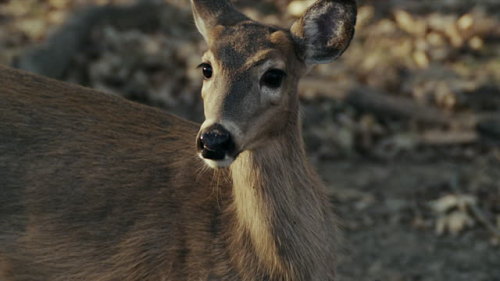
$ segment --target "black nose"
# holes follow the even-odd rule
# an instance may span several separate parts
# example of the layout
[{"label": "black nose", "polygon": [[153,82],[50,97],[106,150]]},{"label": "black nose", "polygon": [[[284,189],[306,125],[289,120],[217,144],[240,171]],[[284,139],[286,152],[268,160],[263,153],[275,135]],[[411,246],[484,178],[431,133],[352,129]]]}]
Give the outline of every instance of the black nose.
[{"label": "black nose", "polygon": [[218,124],[216,124],[204,129],[201,133],[198,139],[198,148],[204,158],[212,160],[223,160],[226,154],[234,148],[234,144],[230,134],[225,128]]}]

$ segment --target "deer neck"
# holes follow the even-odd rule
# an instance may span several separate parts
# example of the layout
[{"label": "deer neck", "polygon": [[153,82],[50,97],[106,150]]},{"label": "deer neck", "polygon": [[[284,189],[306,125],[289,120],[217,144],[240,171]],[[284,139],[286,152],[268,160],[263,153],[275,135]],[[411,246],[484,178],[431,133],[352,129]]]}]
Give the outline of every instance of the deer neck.
[{"label": "deer neck", "polygon": [[268,267],[267,271],[287,280],[310,280],[319,273],[307,273],[308,269],[318,271],[318,265],[332,262],[325,251],[329,233],[328,202],[325,190],[315,173],[311,170],[306,160],[299,122],[292,122],[293,126],[287,129],[287,133],[277,137],[266,146],[252,151],[243,152],[231,167],[231,172],[233,183],[234,208],[237,221],[239,239],[246,239],[250,245],[260,267]]}]

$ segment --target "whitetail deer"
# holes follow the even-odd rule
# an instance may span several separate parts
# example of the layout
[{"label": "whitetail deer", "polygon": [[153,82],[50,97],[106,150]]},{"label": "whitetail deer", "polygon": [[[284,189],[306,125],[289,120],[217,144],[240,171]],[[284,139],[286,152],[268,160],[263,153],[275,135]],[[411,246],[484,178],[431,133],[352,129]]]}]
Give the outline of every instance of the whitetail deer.
[{"label": "whitetail deer", "polygon": [[300,128],[297,83],[309,65],[331,62],[346,49],[353,35],[356,15],[355,0],[319,0],[288,30],[257,23],[235,10],[229,2],[217,0],[192,0],[196,25],[209,45],[200,68],[205,79],[202,91],[206,120],[199,131],[197,125],[155,109],[132,103],[116,97],[6,68],[0,67],[0,281],[60,281],[77,280],[100,281],[216,280],[241,281],[323,281],[334,280],[334,247],[335,227],[325,189],[306,159]]}]

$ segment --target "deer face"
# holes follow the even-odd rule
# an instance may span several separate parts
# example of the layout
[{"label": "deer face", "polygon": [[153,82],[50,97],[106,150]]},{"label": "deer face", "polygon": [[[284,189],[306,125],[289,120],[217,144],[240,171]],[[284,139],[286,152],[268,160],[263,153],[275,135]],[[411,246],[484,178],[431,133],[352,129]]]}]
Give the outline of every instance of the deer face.
[{"label": "deer face", "polygon": [[208,49],[203,56],[200,68],[204,78],[202,96],[204,104],[205,120],[201,127],[197,139],[198,152],[208,165],[215,168],[229,166],[241,151],[257,149],[278,136],[283,135],[291,123],[296,123],[298,108],[297,86],[299,78],[303,75],[308,65],[330,61],[337,57],[344,51],[352,37],[356,12],[354,4],[350,1],[319,1],[289,30],[267,26],[253,21],[236,11],[230,4],[224,1],[198,1],[193,0],[192,4],[197,26],[207,42]]},{"label": "deer face", "polygon": [[[218,28],[218,34],[214,36],[208,51],[204,54],[201,66],[204,78],[202,93],[204,105],[205,121],[201,127],[198,144],[198,148],[202,156],[213,166],[221,166],[230,164],[240,151],[253,149],[265,144],[273,134],[285,128],[289,113],[295,109],[297,101],[296,92],[298,78],[303,74],[303,64],[294,53],[295,50],[288,32],[249,22],[243,22],[235,26]],[[210,161],[219,161],[214,163]]]}]

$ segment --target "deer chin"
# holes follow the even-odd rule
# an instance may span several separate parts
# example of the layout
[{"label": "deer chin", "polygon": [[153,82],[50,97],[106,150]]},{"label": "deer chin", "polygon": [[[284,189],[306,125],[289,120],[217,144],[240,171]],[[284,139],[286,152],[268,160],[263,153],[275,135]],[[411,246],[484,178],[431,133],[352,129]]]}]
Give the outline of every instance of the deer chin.
[{"label": "deer chin", "polygon": [[223,152],[219,153],[223,153],[223,157],[216,158],[212,157],[210,157],[214,155],[209,152],[207,153],[206,149],[203,149],[198,152],[198,156],[204,161],[206,165],[213,169],[217,169],[228,168],[238,157],[242,151],[240,150],[236,150],[236,149]]},{"label": "deer chin", "polygon": [[234,161],[235,159],[236,158],[228,155],[225,155],[224,159],[220,160],[213,160],[204,158],[202,154],[200,153],[199,152],[199,156],[210,168],[215,169],[225,168],[229,167]]}]

